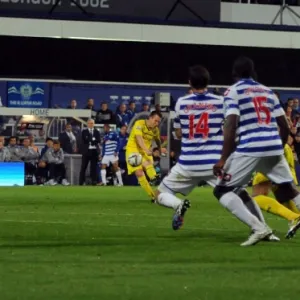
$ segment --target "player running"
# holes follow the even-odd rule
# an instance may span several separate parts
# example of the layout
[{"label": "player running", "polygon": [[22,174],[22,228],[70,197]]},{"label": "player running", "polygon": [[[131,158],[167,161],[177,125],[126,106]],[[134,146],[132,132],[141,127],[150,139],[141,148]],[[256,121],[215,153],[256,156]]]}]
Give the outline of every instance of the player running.
[{"label": "player running", "polygon": [[101,175],[102,183],[105,187],[107,184],[106,171],[107,167],[111,164],[118,181],[118,186],[123,186],[122,176],[121,173],[120,169],[118,165],[119,140],[118,134],[114,131],[110,131],[110,126],[107,124],[104,125],[104,130],[105,134],[103,139],[102,158]]},{"label": "player running", "polygon": [[[285,194],[277,194],[278,188],[277,184],[272,184],[266,176],[258,172],[253,179],[253,184],[252,195],[253,199],[257,202],[261,209],[268,212],[282,217],[289,221],[290,227],[286,235],[288,239],[292,238],[300,227],[300,212],[296,207],[294,202],[287,198]],[[284,148],[284,155],[287,161],[293,177],[293,181],[296,186],[298,182],[296,175],[294,163],[294,158],[292,150],[290,146],[292,143],[292,139],[290,135],[288,141]],[[269,192],[272,188],[273,193],[275,196],[276,200],[268,196]]]},{"label": "player running", "polygon": [[[237,83],[228,89],[225,94],[225,108],[224,141],[221,158],[218,163],[214,166],[214,173],[219,176],[216,188],[214,190],[215,195],[223,205],[235,213],[235,215],[252,229],[252,233],[249,237],[247,241],[241,244],[243,246],[253,245],[264,239],[270,235],[272,231],[268,226],[257,218],[250,214],[245,214],[241,199],[238,194],[239,189],[248,183],[254,170],[264,173],[272,182],[278,184],[278,193],[285,193],[289,199],[293,199],[298,207],[300,207],[300,197],[297,191],[292,185],[293,177],[283,154],[283,147],[287,142],[289,131],[288,123],[283,110],[281,107],[278,99],[272,90],[262,85],[254,80],[255,74],[254,65],[251,59],[245,57],[241,57],[235,61],[233,68],[233,73]],[[249,200],[254,206],[256,204],[249,195]],[[280,138],[278,130],[279,125],[281,138]],[[234,142],[238,136],[238,143]]]},{"label": "player running", "polygon": [[[176,134],[178,138],[181,138],[181,153],[177,164],[171,170],[168,176],[164,178],[157,191],[157,202],[161,205],[175,210],[172,225],[174,230],[179,229],[183,224],[183,218],[190,205],[188,200],[181,200],[175,196],[176,192],[186,196],[196,187],[200,181],[205,181],[212,186],[215,186],[216,179],[213,173],[213,166],[220,158],[223,145],[223,138],[222,125],[224,118],[224,101],[223,97],[212,94],[207,91],[208,82],[210,77],[208,72],[203,66],[193,66],[189,72],[189,83],[193,90],[193,94],[178,99],[175,109],[176,117],[174,124]],[[252,216],[254,220],[260,223],[249,211],[240,199],[240,213],[247,215]],[[235,216],[236,214],[235,207],[233,208],[226,206]]]},{"label": "player running", "polygon": [[126,163],[130,154],[135,153],[140,153],[142,156],[142,165],[134,167],[127,163],[128,175],[134,173],[136,176],[140,185],[146,192],[153,202],[155,198],[155,194],[150,185],[145,175],[144,170],[150,180],[156,180],[156,172],[153,165],[153,160],[151,148],[154,140],[159,149],[161,149],[161,144],[159,128],[158,127],[160,123],[162,116],[159,112],[153,111],[150,115],[147,120],[137,120],[132,127],[126,148]]}]

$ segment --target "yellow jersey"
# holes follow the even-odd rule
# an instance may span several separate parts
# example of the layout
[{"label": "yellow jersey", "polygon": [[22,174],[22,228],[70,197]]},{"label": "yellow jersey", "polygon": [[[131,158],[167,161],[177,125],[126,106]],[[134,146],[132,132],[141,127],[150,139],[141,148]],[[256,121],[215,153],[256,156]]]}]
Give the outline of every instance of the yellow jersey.
[{"label": "yellow jersey", "polygon": [[138,145],[136,141],[136,136],[142,136],[143,139],[146,147],[150,149],[152,145],[152,142],[157,139],[160,140],[160,133],[158,128],[157,127],[153,129],[147,127],[146,120],[137,120],[134,124],[131,130],[126,148],[126,151],[143,153],[143,151]]}]

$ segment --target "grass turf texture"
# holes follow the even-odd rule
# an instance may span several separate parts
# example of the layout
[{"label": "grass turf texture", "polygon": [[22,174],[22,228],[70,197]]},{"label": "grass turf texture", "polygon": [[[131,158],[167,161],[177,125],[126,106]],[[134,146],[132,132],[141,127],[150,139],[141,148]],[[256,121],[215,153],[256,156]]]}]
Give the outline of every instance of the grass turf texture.
[{"label": "grass turf texture", "polygon": [[300,235],[289,241],[283,239],[287,229],[287,222],[267,214],[267,221],[277,232],[282,239],[282,243],[262,243],[253,247],[243,248],[238,245],[245,240],[248,234],[248,229],[236,220],[219,205],[212,195],[210,188],[197,188],[189,198],[193,204],[187,215],[184,227],[176,233],[171,228],[171,210],[151,204],[140,188],[78,187],[27,187],[23,188],[1,188],[0,219],[0,299],[60,300],[73,299],[121,300],[200,299],[236,299],[265,299],[298,299],[300,291],[299,276]]}]

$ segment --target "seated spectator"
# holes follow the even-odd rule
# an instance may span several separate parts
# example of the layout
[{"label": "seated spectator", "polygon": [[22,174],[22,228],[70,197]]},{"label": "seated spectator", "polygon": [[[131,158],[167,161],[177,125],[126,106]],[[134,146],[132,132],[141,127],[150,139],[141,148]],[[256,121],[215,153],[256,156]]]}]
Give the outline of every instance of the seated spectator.
[{"label": "seated spectator", "polygon": [[97,112],[96,119],[96,123],[99,124],[114,124],[115,122],[114,116],[112,111],[108,108],[108,104],[105,102],[104,101],[101,105],[101,109]]},{"label": "seated spectator", "polygon": [[33,177],[35,174],[37,161],[39,157],[38,151],[37,153],[30,145],[30,141],[28,137],[23,140],[23,146],[20,150],[19,154],[22,161],[24,161],[25,167],[25,184],[28,185],[32,185],[33,183]]},{"label": "seated spectator", "polygon": [[31,147],[38,153],[39,153],[39,149],[38,148],[35,144],[34,141],[35,143],[35,137],[32,135],[31,135],[28,137],[30,142],[30,147]]},{"label": "seated spectator", "polygon": [[119,107],[119,112],[116,117],[116,120],[117,128],[121,128],[123,126],[128,126],[129,122],[129,117],[127,113],[126,112],[126,106],[125,104],[121,104]]},{"label": "seated spectator", "polygon": [[146,101],[145,103],[143,103],[141,112],[149,112],[149,105]]},{"label": "seated spectator", "polygon": [[60,134],[59,136],[59,140],[61,147],[65,153],[71,154],[79,152],[78,151],[76,135],[72,132],[72,126],[69,124],[67,124],[65,128],[65,131]]},{"label": "seated spectator", "polygon": [[46,140],[46,144],[42,150],[41,151],[41,155],[38,165],[36,173],[36,178],[37,184],[41,185],[45,183],[49,179],[48,176],[49,168],[47,163],[44,159],[44,156],[48,149],[54,148],[53,147],[53,141],[51,138],[47,138]]},{"label": "seated spectator", "polygon": [[69,106],[66,107],[69,109],[76,109],[77,107],[77,101],[74,99],[72,99]]},{"label": "seated spectator", "polygon": [[48,137],[46,140],[46,144],[41,151],[41,160],[43,156],[47,151],[48,149],[53,147],[53,139]]},{"label": "seated spectator", "polygon": [[92,111],[91,115],[94,120],[96,116],[96,111],[94,107],[94,99],[90,98],[87,100],[87,104],[85,108],[86,109],[90,109]]},{"label": "seated spectator", "polygon": [[129,120],[129,124],[131,120],[132,120],[136,113],[135,112],[136,105],[134,101],[130,101],[129,104],[129,106],[127,112]]},{"label": "seated spectator", "polygon": [[0,162],[8,162],[12,159],[10,159],[10,154],[9,150],[5,147],[3,142],[4,141],[0,140]]},{"label": "seated spectator", "polygon": [[45,183],[47,184],[45,185],[49,185],[53,186],[59,183],[60,183],[65,186],[70,185],[66,178],[66,170],[64,162],[64,155],[63,151],[60,147],[60,145],[59,141],[54,141],[53,144],[53,148],[48,149],[44,156],[43,157],[43,161],[44,161],[48,164],[49,168],[49,181]]},{"label": "seated spectator", "polygon": [[17,146],[17,137],[13,136],[12,135],[9,139],[8,149],[10,153],[11,161],[16,162],[21,161],[20,154],[20,148],[18,144]]}]

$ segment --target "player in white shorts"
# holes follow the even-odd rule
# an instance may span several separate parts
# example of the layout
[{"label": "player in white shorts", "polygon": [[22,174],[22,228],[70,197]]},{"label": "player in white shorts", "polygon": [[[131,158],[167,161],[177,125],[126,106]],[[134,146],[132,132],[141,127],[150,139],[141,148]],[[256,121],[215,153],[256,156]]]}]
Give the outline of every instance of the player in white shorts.
[{"label": "player in white shorts", "polygon": [[119,136],[117,132],[113,131],[110,131],[110,126],[107,124],[104,125],[104,130],[105,134],[103,140],[102,152],[101,169],[101,174],[102,184],[105,185],[107,184],[106,175],[106,168],[111,164],[113,168],[113,170],[118,180],[118,184],[119,186],[123,186],[122,176],[121,173],[120,169],[118,165],[119,140]]},{"label": "player in white shorts", "polygon": [[[179,229],[183,224],[183,218],[185,213],[190,206],[190,202],[187,199],[182,201],[174,195],[177,193],[187,195],[197,186],[200,181],[205,181],[210,185],[215,186],[216,178],[213,173],[213,166],[220,158],[223,145],[223,138],[222,125],[224,118],[224,100],[222,96],[217,96],[208,92],[207,87],[209,79],[209,74],[207,70],[201,66],[195,66],[190,69],[189,81],[194,93],[178,99],[175,109],[176,117],[174,125],[177,136],[181,138],[181,152],[178,163],[172,169],[168,176],[164,178],[157,191],[157,201],[160,205],[175,209],[172,225],[174,230]],[[255,221],[260,222],[248,209],[240,199],[241,212],[253,217]],[[232,213],[236,215],[233,209]]]},{"label": "player in white shorts", "polygon": [[[278,185],[280,190],[288,195],[290,199],[294,199],[297,206],[300,207],[300,196],[295,190],[292,184],[293,178],[287,163],[283,155],[283,146],[287,141],[289,133],[289,127],[283,110],[281,107],[278,99],[272,90],[262,85],[254,80],[255,76],[254,64],[251,59],[245,57],[241,57],[235,61],[233,68],[233,73],[237,83],[229,88],[225,93],[225,109],[224,142],[221,159],[214,167],[214,173],[219,176],[217,185],[214,191],[215,195],[223,205],[232,211],[235,211],[238,217],[252,228],[252,233],[247,241],[241,245],[246,246],[255,244],[271,234],[272,232],[268,226],[242,213],[239,204],[241,199],[238,193],[242,186],[248,183],[254,170],[266,175],[270,180]],[[244,192],[248,197],[249,201],[257,206],[245,190]],[[278,127],[279,125],[281,138],[279,135]],[[236,143],[236,137],[239,137]]]}]

